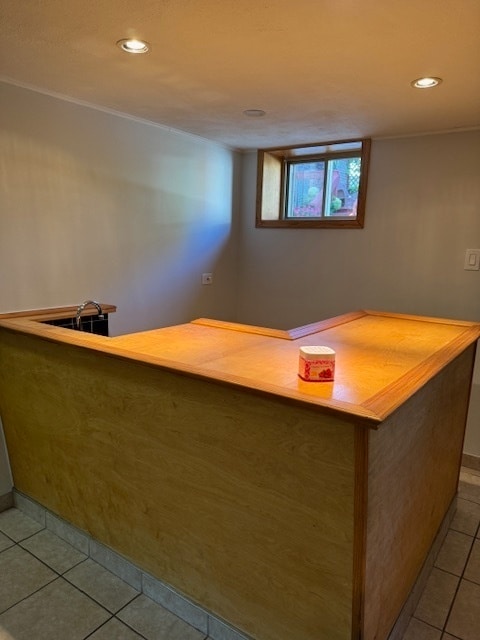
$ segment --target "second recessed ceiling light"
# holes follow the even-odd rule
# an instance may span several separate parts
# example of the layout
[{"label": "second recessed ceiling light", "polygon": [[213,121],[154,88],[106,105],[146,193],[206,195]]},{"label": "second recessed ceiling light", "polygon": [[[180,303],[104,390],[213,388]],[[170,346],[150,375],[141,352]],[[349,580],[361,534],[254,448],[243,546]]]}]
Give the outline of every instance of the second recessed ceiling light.
[{"label": "second recessed ceiling light", "polygon": [[149,51],[149,44],[144,41],[132,38],[130,39],[123,39],[119,40],[116,44],[125,52],[138,54],[139,53],[145,53]]},{"label": "second recessed ceiling light", "polygon": [[438,77],[423,77],[415,80],[411,82],[412,87],[420,89],[432,88],[438,86],[442,81],[442,79]]}]

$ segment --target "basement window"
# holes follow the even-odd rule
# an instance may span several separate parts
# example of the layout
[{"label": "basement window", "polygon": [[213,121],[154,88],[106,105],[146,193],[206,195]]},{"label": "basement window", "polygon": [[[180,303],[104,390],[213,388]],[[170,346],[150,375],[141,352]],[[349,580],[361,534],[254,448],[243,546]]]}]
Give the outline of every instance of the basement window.
[{"label": "basement window", "polygon": [[271,149],[262,149],[258,151],[257,196],[256,227],[290,227],[303,228],[308,227],[331,228],[364,228],[366,192],[370,143],[370,139],[354,140],[311,144],[300,146]]}]

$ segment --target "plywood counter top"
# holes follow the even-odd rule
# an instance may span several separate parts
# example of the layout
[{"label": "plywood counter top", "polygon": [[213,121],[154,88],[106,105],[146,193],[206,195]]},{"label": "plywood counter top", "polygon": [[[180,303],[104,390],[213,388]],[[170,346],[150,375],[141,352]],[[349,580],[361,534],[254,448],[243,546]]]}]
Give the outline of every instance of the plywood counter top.
[{"label": "plywood counter top", "polygon": [[[476,323],[366,311],[359,311],[289,331],[284,331],[204,319],[180,325],[109,338],[82,333],[42,324],[37,320],[46,316],[36,312],[0,316],[0,327],[31,334],[44,338],[102,352],[226,384],[240,386],[320,407],[331,412],[355,415],[371,426],[379,424],[408,398],[480,336],[480,324]],[[297,376],[299,347],[307,345],[326,345],[336,351],[335,382],[305,382]]]}]

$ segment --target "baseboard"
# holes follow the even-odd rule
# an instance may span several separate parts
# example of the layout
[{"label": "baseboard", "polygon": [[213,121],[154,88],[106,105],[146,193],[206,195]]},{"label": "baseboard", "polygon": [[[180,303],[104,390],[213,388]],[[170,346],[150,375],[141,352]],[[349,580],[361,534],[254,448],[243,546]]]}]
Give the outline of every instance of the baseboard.
[{"label": "baseboard", "polygon": [[480,457],[464,453],[462,456],[462,466],[478,471],[480,471]]},{"label": "baseboard", "polygon": [[0,497],[0,512],[4,511],[14,506],[14,503],[13,492],[11,491],[1,496]]},{"label": "baseboard", "polygon": [[414,586],[411,591],[403,608],[387,640],[401,640],[403,639],[411,618],[415,611],[433,567],[436,559],[455,513],[457,505],[457,499],[455,496],[444,518]]}]

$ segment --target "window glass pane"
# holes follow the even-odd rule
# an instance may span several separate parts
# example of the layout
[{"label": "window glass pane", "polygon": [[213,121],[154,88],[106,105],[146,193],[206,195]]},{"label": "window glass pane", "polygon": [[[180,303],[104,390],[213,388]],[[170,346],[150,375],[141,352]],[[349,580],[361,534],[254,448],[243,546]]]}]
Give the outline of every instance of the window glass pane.
[{"label": "window glass pane", "polygon": [[297,163],[289,163],[288,168],[288,176],[286,206],[286,218],[315,217],[322,217],[324,182],[325,162],[321,161]]},{"label": "window glass pane", "polygon": [[326,208],[326,215],[338,217],[347,217],[356,216],[361,166],[361,157],[352,157],[333,160],[329,161],[329,169],[330,187],[328,191],[330,198]]},{"label": "window glass pane", "polygon": [[283,149],[276,152],[283,157],[295,157],[309,155],[309,156],[316,155],[320,156],[320,155],[333,152],[361,151],[362,145],[362,141],[348,141],[350,142],[338,143],[328,143],[321,145],[310,145],[306,147],[299,147]]}]

